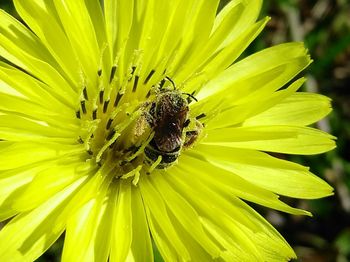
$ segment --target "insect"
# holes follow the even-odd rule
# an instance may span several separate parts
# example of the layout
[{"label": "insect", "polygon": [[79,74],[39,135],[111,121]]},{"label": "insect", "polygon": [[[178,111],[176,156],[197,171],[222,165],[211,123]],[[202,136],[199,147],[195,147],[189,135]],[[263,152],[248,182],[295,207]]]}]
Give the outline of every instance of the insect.
[{"label": "insect", "polygon": [[[193,96],[191,95],[182,93],[174,88],[174,90],[164,89],[160,89],[153,102],[150,103],[148,111],[146,115],[147,120],[154,133],[154,137],[144,149],[145,156],[147,164],[153,164],[161,155],[161,160],[156,168],[163,169],[168,167],[175,163],[183,146],[188,147],[192,145],[196,140],[200,131],[200,124],[196,124],[196,130],[192,130],[187,132],[183,131],[190,124],[191,120],[189,117],[189,102],[183,95]],[[193,121],[197,121],[195,118]]]}]

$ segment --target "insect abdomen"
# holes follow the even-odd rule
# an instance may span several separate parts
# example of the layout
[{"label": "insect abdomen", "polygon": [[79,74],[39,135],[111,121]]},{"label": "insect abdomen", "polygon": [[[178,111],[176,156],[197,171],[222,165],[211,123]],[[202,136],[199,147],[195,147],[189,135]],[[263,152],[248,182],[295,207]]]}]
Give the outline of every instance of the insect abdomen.
[{"label": "insect abdomen", "polygon": [[145,156],[145,161],[150,165],[157,161],[159,156],[161,156],[162,157],[161,162],[157,165],[156,169],[163,169],[168,167],[172,165],[177,159],[179,155],[180,150],[178,149],[172,152],[167,152],[159,151],[149,144],[144,150]]}]

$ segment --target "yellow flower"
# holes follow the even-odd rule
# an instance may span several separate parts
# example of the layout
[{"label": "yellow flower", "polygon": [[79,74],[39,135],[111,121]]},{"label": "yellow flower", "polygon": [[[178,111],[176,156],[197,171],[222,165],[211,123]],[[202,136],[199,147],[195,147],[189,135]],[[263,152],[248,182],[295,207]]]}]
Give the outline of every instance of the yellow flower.
[{"label": "yellow flower", "polygon": [[268,152],[309,155],[331,150],[335,145],[332,136],[308,126],[331,112],[329,98],[320,95],[297,92],[305,79],[293,80],[311,61],[302,43],[289,43],[272,47],[233,63],[264,27],[269,18],[256,21],[262,3],[258,0],[232,0],[217,14],[219,0],[104,0],[102,6],[98,0],[14,0],[15,7],[26,26],[4,12],[0,11],[0,56],[8,61],[0,63],[0,221],[11,219],[0,231],[0,261],[34,261],[65,232],[62,261],[153,261],[152,242],[156,245],[165,261],[286,261],[296,255],[276,230],[248,205],[246,201],[296,215],[311,213],[291,207],[279,200],[279,195],[309,199],[332,195],[332,188],[303,166],[273,157]]}]

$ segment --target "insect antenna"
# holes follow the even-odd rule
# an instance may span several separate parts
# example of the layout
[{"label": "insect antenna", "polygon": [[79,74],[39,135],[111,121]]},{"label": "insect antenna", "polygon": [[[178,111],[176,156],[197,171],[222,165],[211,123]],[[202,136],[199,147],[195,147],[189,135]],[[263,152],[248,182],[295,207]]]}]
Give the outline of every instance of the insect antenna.
[{"label": "insect antenna", "polygon": [[191,98],[197,102],[199,101],[192,95],[194,94],[186,93],[181,93],[188,96],[188,97],[187,99],[189,104],[191,101],[189,101],[190,99]]},{"label": "insect antenna", "polygon": [[174,82],[170,77],[166,76],[165,79],[167,79],[172,85],[174,89],[175,90],[176,90],[176,86]]}]

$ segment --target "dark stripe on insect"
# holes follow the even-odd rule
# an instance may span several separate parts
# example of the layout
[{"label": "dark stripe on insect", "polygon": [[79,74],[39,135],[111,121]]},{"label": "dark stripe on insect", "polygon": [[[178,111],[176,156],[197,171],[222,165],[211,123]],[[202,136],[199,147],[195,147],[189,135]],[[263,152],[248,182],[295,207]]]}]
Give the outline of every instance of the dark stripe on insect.
[{"label": "dark stripe on insect", "polygon": [[88,100],[87,88],[85,87],[84,86],[83,93],[85,100]]},{"label": "dark stripe on insect", "polygon": [[155,71],[156,70],[152,69],[144,81],[144,85],[145,83],[146,85],[151,78],[155,72]]},{"label": "dark stripe on insect", "polygon": [[81,104],[82,111],[85,115],[87,111],[86,110],[85,100],[83,100],[80,102]]},{"label": "dark stripe on insect", "polygon": [[107,113],[106,112],[108,108],[109,102],[111,101],[108,100],[104,102],[103,109],[103,113]]},{"label": "dark stripe on insect", "polygon": [[132,92],[135,92],[136,91],[139,79],[139,75],[138,77],[136,74],[133,87]]},{"label": "dark stripe on insect", "polygon": [[112,66],[111,71],[109,82],[110,83],[111,83],[115,75],[117,67],[116,66]]},{"label": "dark stripe on insect", "polygon": [[95,109],[92,114],[92,117],[94,121],[97,117],[97,109]]},{"label": "dark stripe on insect", "polygon": [[200,119],[206,117],[206,114],[203,113],[195,117],[198,121]]}]

